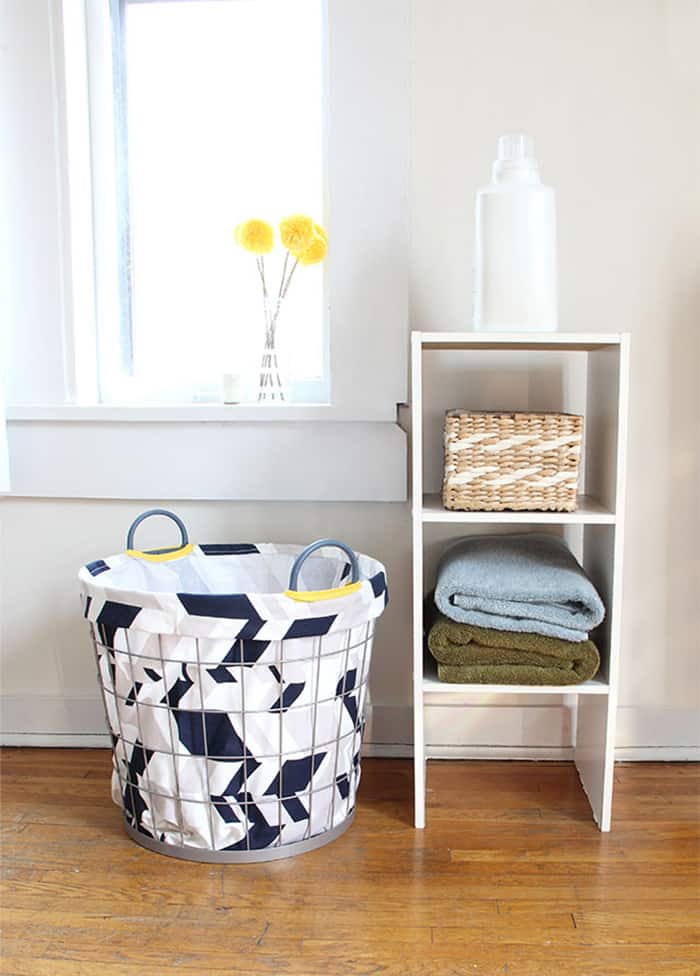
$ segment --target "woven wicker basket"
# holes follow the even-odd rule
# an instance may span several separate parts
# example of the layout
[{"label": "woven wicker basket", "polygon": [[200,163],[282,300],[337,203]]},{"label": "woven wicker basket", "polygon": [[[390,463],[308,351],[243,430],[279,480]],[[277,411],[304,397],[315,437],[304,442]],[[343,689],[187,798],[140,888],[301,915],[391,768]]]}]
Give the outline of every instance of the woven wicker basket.
[{"label": "woven wicker basket", "polygon": [[445,458],[443,489],[443,502],[446,509],[474,511],[532,510],[549,511],[575,511],[577,506],[577,484],[583,425],[582,416],[556,413],[507,413],[451,410],[446,413],[444,434]]}]

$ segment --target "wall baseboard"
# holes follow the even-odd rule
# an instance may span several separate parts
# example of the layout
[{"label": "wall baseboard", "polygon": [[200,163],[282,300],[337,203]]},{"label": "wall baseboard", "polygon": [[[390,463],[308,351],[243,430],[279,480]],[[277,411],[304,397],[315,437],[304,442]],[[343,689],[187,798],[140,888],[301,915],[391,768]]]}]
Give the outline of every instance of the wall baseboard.
[{"label": "wall baseboard", "polygon": [[40,738],[49,739],[54,737],[82,739],[87,736],[103,736],[109,745],[109,737],[106,730],[104,704],[99,694],[66,696],[43,694],[14,694],[0,696],[0,744],[18,744],[7,740],[11,737],[24,737],[37,738],[36,745],[48,744],[37,740]]},{"label": "wall baseboard", "polygon": [[[553,747],[483,746],[459,746],[443,747],[427,746],[429,760],[453,759],[458,760],[513,760],[536,761],[573,761],[573,751],[571,747],[557,749]],[[620,762],[700,762],[700,746],[677,746],[675,747],[624,747],[615,749],[615,761]],[[363,756],[377,758],[413,758],[413,750],[411,744],[364,742],[362,748]]]},{"label": "wall baseboard", "polygon": [[[571,748],[504,746],[460,746],[428,746],[428,759],[433,760],[485,760],[568,761],[573,759],[573,752]],[[81,748],[110,748],[110,739],[107,733],[29,733],[0,733],[0,747]],[[700,746],[678,746],[674,747],[628,747],[616,749],[615,758],[617,762],[700,762]],[[379,743],[367,741],[362,746],[363,756],[370,758],[400,758],[411,759],[413,755],[412,745],[407,743]]]},{"label": "wall baseboard", "polygon": [[108,733],[50,733],[28,732],[26,733],[0,733],[0,747],[74,748],[111,748],[111,742]]},{"label": "wall baseboard", "polygon": [[700,746],[649,747],[645,746],[631,747],[615,748],[615,760],[619,762],[631,762],[636,761],[645,762],[700,762]]},{"label": "wall baseboard", "polygon": [[[430,759],[476,759],[554,761],[572,759],[570,708],[551,696],[542,696],[528,705],[510,699],[500,704],[438,705],[426,707],[427,754]],[[108,748],[111,740],[105,730],[102,700],[96,696],[0,695],[0,745],[32,747]],[[617,761],[650,761],[691,762],[700,761],[696,710],[689,708],[672,709],[647,706],[622,706],[618,711]],[[367,756],[412,758],[412,710],[409,706],[373,704],[369,709],[363,754]]]}]

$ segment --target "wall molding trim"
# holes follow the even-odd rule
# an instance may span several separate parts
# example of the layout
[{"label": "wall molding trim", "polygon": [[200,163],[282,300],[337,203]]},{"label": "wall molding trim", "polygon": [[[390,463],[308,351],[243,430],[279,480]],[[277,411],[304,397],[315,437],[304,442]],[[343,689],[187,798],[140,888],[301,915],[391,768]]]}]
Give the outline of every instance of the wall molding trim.
[{"label": "wall molding trim", "polygon": [[[426,707],[426,728],[431,731],[427,749],[428,759],[479,759],[553,761],[569,760],[573,757],[569,707],[549,697],[550,704],[515,704],[459,706],[439,705]],[[100,696],[28,695],[0,695],[0,746],[102,748],[111,746],[109,736],[104,730],[104,710]],[[667,707],[639,706],[621,706],[618,712],[618,742],[615,753],[617,761],[700,762],[700,744],[697,733],[697,711],[689,707],[673,709],[674,722],[670,721]],[[374,703],[369,707],[363,752],[365,756],[412,758],[412,711],[409,706]],[[643,741],[642,730],[654,736],[657,741]]]},{"label": "wall molding trim", "polygon": [[30,732],[26,733],[0,733],[0,747],[5,748],[15,747],[46,748],[110,748],[110,736],[106,733],[51,733]]},{"label": "wall molding trim", "polygon": [[[450,747],[428,747],[428,760],[450,759],[457,760],[568,761],[573,759],[573,750],[569,748],[556,749],[552,748],[485,746],[454,746]],[[110,739],[107,733],[0,733],[0,747],[61,748],[110,748]],[[615,749],[615,761],[620,762],[700,762],[700,746],[679,746],[675,747],[628,747]],[[405,743],[376,743],[367,741],[363,745],[363,756],[370,758],[398,758],[413,759],[412,745]]]}]

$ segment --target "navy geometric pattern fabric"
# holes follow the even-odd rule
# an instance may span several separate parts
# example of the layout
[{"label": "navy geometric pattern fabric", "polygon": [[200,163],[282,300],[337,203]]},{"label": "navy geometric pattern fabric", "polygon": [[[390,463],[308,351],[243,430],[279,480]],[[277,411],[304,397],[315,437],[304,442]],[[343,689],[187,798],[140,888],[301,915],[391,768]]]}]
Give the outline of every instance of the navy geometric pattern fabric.
[{"label": "navy geometric pattern fabric", "polygon": [[[387,601],[383,566],[367,557],[362,588],[344,599],[318,603],[297,603],[279,594],[209,592],[188,594],[176,584],[175,592],[153,587],[154,574],[143,580],[151,589],[128,588],[110,579],[122,556],[109,557],[107,571],[81,573],[84,606],[91,628],[110,730],[114,744],[112,793],[128,823],[144,834],[169,845],[219,851],[258,850],[312,838],[342,824],[353,811],[360,777],[360,746],[375,619]],[[214,573],[232,580],[231,561],[259,558],[266,546],[201,547],[200,558],[220,564]],[[164,597],[174,597],[186,615],[161,632]],[[337,583],[347,576],[345,559],[337,559]],[[273,613],[279,613],[278,597],[285,601],[282,628]],[[283,635],[256,640],[253,630]]]},{"label": "navy geometric pattern fabric", "polygon": [[[132,629],[115,631],[112,648],[104,645],[99,628],[93,632],[111,732],[115,740],[113,798],[122,806],[128,822],[147,835],[173,845],[219,850],[246,850],[303,840],[337,826],[353,811],[360,776],[359,757],[363,710],[371,656],[373,621],[331,639],[319,638],[272,644],[264,652],[276,654],[276,665],[263,662],[212,665],[217,649],[223,659],[229,650],[229,641],[148,635]],[[197,650],[208,660],[197,664]]]},{"label": "navy geometric pattern fabric", "polygon": [[92,576],[96,576],[103,572],[109,571],[110,567],[104,560],[96,560],[89,563],[85,567]]}]

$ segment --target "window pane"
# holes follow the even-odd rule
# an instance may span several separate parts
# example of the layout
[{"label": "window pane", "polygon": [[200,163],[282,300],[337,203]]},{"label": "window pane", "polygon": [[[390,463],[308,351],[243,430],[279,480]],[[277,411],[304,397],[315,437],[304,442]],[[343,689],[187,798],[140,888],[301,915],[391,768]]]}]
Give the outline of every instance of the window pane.
[{"label": "window pane", "polygon": [[[282,215],[303,211],[323,222],[323,108],[322,21],[320,0],[161,0],[127,3],[125,32],[134,380],[129,382],[142,398],[213,395],[222,371],[246,372],[253,380],[264,340],[262,293],[254,257],[238,248],[233,239],[234,224],[250,216],[264,217],[276,226]],[[280,352],[287,379],[321,379],[324,361],[323,265],[297,269],[278,326]],[[280,245],[265,259],[269,288],[277,291],[283,253]]]}]

